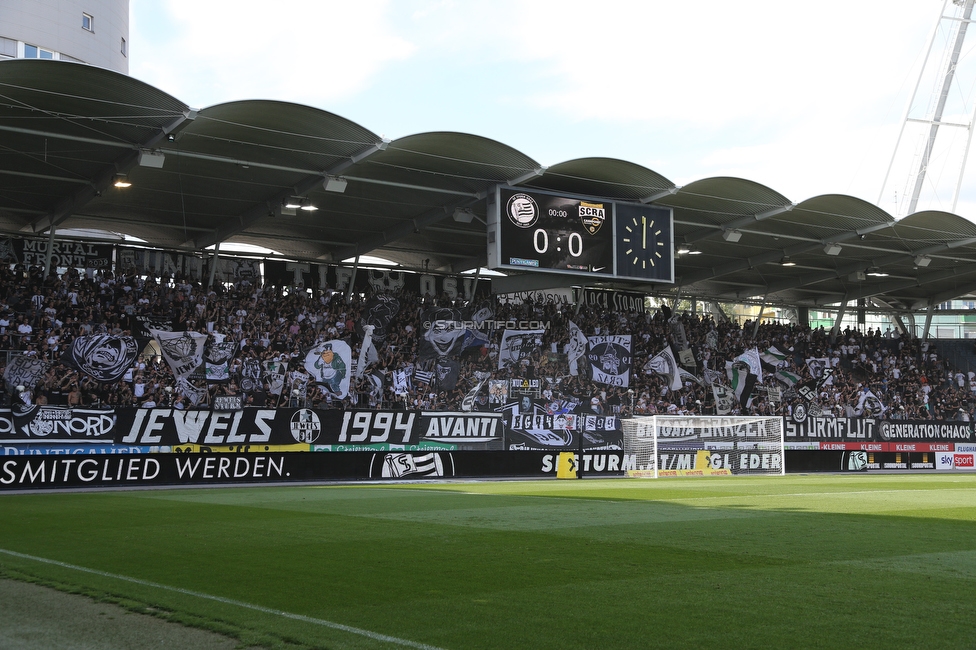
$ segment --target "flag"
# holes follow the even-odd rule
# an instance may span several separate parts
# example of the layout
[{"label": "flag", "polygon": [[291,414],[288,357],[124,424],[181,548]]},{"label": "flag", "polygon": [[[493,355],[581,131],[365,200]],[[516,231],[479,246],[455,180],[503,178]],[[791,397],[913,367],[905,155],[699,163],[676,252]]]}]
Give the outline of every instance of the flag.
[{"label": "flag", "polygon": [[829,362],[828,358],[806,358],[806,364],[811,376],[818,381],[818,383],[824,380],[824,375],[825,371],[829,366]]},{"label": "flag", "polygon": [[797,384],[800,380],[799,376],[791,372],[784,369],[774,372],[774,378],[785,384],[789,388],[791,388]]},{"label": "flag", "polygon": [[468,412],[472,411],[478,394],[483,386],[490,377],[490,373],[478,372],[476,370],[475,375],[478,380],[478,382],[465,396],[462,401],[461,408],[462,412]]},{"label": "flag", "polygon": [[356,324],[357,333],[362,337],[367,332],[367,328],[372,327],[372,337],[380,342],[384,340],[388,332],[389,325],[399,312],[401,307],[399,298],[390,294],[378,294],[369,299],[364,306],[361,317]]},{"label": "flag", "polygon": [[888,409],[875,394],[869,389],[864,388],[862,392],[855,410],[855,417],[879,417]]},{"label": "flag", "polygon": [[190,331],[170,332],[159,330],[153,330],[153,335],[160,347],[163,356],[177,379],[185,378],[202,365],[205,345],[208,338],[208,334]]},{"label": "flag", "polygon": [[341,399],[345,398],[349,393],[351,357],[351,349],[345,341],[339,340],[331,340],[316,344],[306,355],[304,365],[306,370],[311,374],[315,383],[325,387],[329,392]]},{"label": "flag", "polygon": [[631,348],[631,335],[588,336],[589,349],[586,355],[591,369],[591,377],[594,382],[621,387],[628,387],[632,363]]},{"label": "flag", "polygon": [[741,407],[746,408],[757,381],[756,375],[751,372],[749,367],[744,361],[736,361],[732,366],[731,370],[732,376],[731,381],[732,389]]},{"label": "flag", "polygon": [[576,377],[579,373],[577,363],[580,358],[586,353],[588,341],[586,337],[575,323],[570,320],[569,325],[570,341],[565,345],[564,350],[568,357],[570,374]]},{"label": "flag", "polygon": [[360,378],[364,375],[366,366],[376,362],[379,360],[378,354],[373,345],[372,341],[374,326],[368,324],[363,327],[364,333],[364,338],[361,345],[356,367],[356,377]]},{"label": "flag", "polygon": [[721,384],[723,379],[723,375],[720,371],[708,369],[705,369],[703,375],[704,373],[704,382],[709,385]]},{"label": "flag", "polygon": [[434,372],[436,376],[437,387],[441,390],[450,391],[454,390],[460,375],[460,363],[454,359],[445,357],[436,359],[434,366]]},{"label": "flag", "polygon": [[241,389],[248,393],[261,390],[262,386],[262,366],[260,361],[255,358],[245,358],[242,363],[241,376]]},{"label": "flag", "polygon": [[734,401],[734,393],[726,386],[718,384],[712,384],[712,390],[716,405],[716,415],[726,415],[730,413],[733,407]]},{"label": "flag", "polygon": [[411,383],[409,374],[404,370],[397,370],[393,372],[393,384],[394,394],[401,395],[408,392],[411,388]]},{"label": "flag", "polygon": [[787,359],[787,355],[779,350],[775,346],[771,346],[764,352],[760,354],[761,361],[770,365],[774,368],[776,368]]},{"label": "flag", "polygon": [[138,345],[135,338],[130,336],[113,336],[105,334],[95,334],[76,337],[61,357],[61,361],[67,365],[90,376],[97,382],[106,383],[118,381],[134,363],[138,355]]},{"label": "flag", "polygon": [[744,351],[736,360],[743,362],[748,365],[750,372],[756,376],[756,383],[763,383],[763,373],[760,355],[757,348],[752,348],[754,349]]},{"label": "flag", "polygon": [[22,384],[27,390],[31,390],[43,379],[51,364],[32,355],[20,355],[12,359],[8,364],[4,372],[4,379],[11,388]]},{"label": "flag", "polygon": [[435,358],[456,356],[461,352],[466,328],[458,309],[450,308],[432,308],[425,312],[423,318],[424,331],[421,340],[418,345],[418,359],[425,361]]},{"label": "flag", "polygon": [[269,385],[269,393],[277,395],[281,395],[285,382],[285,375],[288,366],[287,362],[275,361],[265,361],[264,364],[265,375],[267,376]]},{"label": "flag", "polygon": [[671,347],[668,345],[659,353],[647,361],[643,368],[647,374],[657,374],[667,378],[670,390],[677,390],[683,387],[683,382]]},{"label": "flag", "polygon": [[207,388],[199,388],[189,382],[186,377],[176,379],[176,386],[178,391],[188,398],[193,406],[198,406],[205,400],[207,393]]},{"label": "flag", "polygon": [[435,375],[433,371],[424,371],[417,368],[414,373],[414,377],[419,383],[423,383],[428,384],[432,383]]},{"label": "flag", "polygon": [[512,330],[506,329],[503,333],[498,356],[498,369],[502,370],[507,366],[516,366],[522,360],[528,357],[540,345],[545,330]]},{"label": "flag", "polygon": [[229,380],[229,364],[235,353],[237,348],[236,342],[232,341],[221,341],[216,340],[208,342],[204,350],[205,371],[207,382],[225,382]]}]

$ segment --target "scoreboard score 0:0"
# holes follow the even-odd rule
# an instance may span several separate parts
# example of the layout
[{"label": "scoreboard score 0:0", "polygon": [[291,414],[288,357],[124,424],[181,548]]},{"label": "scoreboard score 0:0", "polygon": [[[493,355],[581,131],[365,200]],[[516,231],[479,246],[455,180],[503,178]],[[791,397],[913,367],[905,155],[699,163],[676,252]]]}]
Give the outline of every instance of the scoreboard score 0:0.
[{"label": "scoreboard score 0:0", "polygon": [[576,197],[500,186],[489,200],[488,220],[488,259],[490,268],[575,274],[608,278],[638,279],[673,283],[673,250],[671,209],[590,198]]}]

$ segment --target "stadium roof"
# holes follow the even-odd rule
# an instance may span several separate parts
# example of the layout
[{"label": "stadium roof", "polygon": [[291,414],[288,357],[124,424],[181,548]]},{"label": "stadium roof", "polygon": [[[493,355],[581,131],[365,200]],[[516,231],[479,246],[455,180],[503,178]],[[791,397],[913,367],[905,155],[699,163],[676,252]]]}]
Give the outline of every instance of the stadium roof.
[{"label": "stadium roof", "polygon": [[[882,209],[854,197],[830,194],[796,202],[754,181],[736,178],[707,178],[679,187],[657,172],[623,160],[600,158],[571,160],[547,167],[505,144],[471,134],[444,132],[423,133],[388,141],[354,122],[312,107],[277,101],[237,101],[195,110],[170,95],[130,77],[94,67],[56,61],[13,60],[0,62],[0,232],[21,237],[74,228],[123,234],[163,248],[198,252],[220,241],[264,246],[288,258],[332,263],[366,253],[387,258],[407,268],[457,273],[486,265],[486,194],[498,183],[674,208],[676,285],[631,283],[597,284],[667,295],[733,302],[760,299],[788,305],[817,306],[868,297],[897,310],[919,309],[976,291],[976,225],[954,214],[922,211],[898,221]],[[581,278],[529,274],[497,281],[511,290],[579,284]],[[283,199],[305,197],[320,209],[315,212],[281,210]],[[455,208],[469,208],[476,216],[468,224],[452,219]],[[341,177],[347,184],[343,193],[325,190],[329,177]],[[133,186],[123,190],[112,186],[117,174],[125,174]]]}]

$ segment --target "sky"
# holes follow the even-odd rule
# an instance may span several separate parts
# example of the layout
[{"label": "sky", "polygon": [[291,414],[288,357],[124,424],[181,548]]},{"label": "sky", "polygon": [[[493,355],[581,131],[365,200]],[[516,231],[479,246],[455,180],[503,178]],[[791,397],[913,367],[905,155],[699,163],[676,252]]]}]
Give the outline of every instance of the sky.
[{"label": "sky", "polygon": [[[157,87],[196,108],[243,99],[272,99],[306,104],[342,116],[390,139],[428,131],[459,131],[499,140],[546,166],[581,157],[618,157],[647,167],[680,185],[708,177],[734,176],[762,183],[796,202],[824,194],[849,194],[881,206],[896,216],[909,179],[907,163],[897,163],[883,193],[882,186],[944,0],[821,0],[812,4],[759,0],[678,2],[674,0],[356,0],[350,3],[327,0],[130,0],[130,75]],[[976,221],[976,165],[966,173],[957,213]],[[931,165],[954,187],[965,149],[955,149]],[[959,100],[956,118],[970,120],[976,65],[971,78],[952,96]],[[909,115],[923,117],[934,85],[923,84]],[[924,207],[949,210],[952,198],[944,192]],[[976,33],[964,49],[965,58],[976,46]],[[901,138],[910,145],[918,135]]]}]

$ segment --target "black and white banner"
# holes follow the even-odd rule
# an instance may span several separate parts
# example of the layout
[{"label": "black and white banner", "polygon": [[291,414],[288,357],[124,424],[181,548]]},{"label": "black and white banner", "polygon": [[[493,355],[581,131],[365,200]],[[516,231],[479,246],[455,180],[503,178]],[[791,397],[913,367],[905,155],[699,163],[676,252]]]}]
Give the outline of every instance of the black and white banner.
[{"label": "black and white banner", "polygon": [[525,330],[507,329],[503,332],[498,355],[498,369],[502,370],[509,366],[517,368],[522,360],[529,358],[532,352],[540,348],[545,330]]},{"label": "black and white banner", "polygon": [[138,345],[135,338],[130,336],[113,336],[105,334],[94,334],[75,338],[62,356],[61,362],[92,377],[95,381],[106,383],[118,381],[135,362],[138,355]]},{"label": "black and white banner", "polygon": [[160,347],[163,357],[169,365],[176,379],[184,379],[203,364],[203,353],[208,334],[190,331],[170,332],[154,330],[153,335]]},{"label": "black and white banner", "polygon": [[591,367],[591,377],[594,382],[615,386],[626,387],[630,386],[630,375],[632,363],[631,349],[631,335],[588,336],[589,349],[586,355]]},{"label": "black and white banner", "polygon": [[114,245],[108,244],[98,244],[79,241],[55,240],[52,244],[46,239],[21,239],[11,238],[3,240],[0,244],[0,261],[7,263],[21,263],[27,266],[43,266],[46,262],[48,251],[50,247],[52,265],[56,267],[94,269],[111,269]]},{"label": "black and white banner", "polygon": [[3,377],[6,383],[12,388],[22,386],[27,390],[33,390],[37,383],[43,380],[45,374],[52,364],[32,355],[21,355],[14,357],[7,365]]}]

